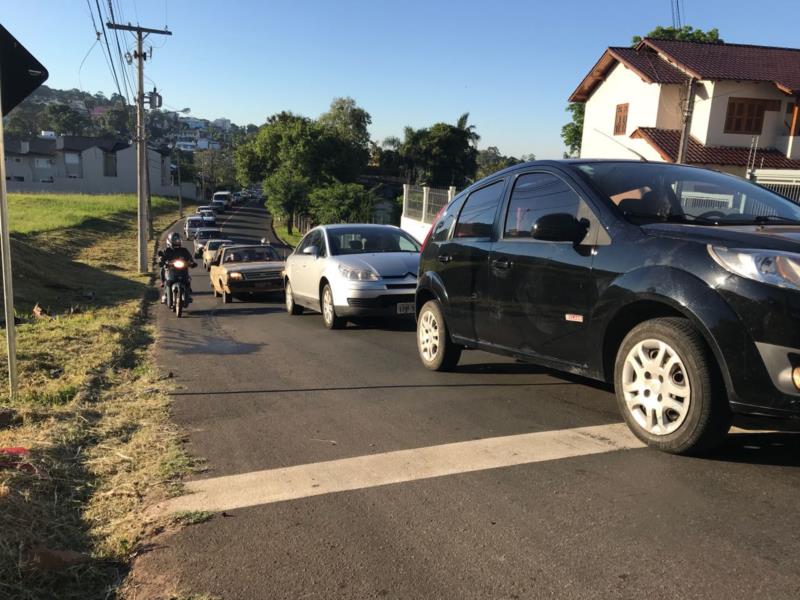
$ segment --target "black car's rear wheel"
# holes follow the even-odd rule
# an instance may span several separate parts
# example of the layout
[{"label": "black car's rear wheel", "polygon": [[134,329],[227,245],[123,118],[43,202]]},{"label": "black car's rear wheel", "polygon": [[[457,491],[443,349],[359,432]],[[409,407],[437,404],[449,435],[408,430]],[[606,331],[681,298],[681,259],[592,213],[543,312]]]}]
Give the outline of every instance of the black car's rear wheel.
[{"label": "black car's rear wheel", "polygon": [[420,358],[426,368],[436,371],[448,371],[453,369],[457,364],[461,356],[462,348],[451,340],[439,302],[435,300],[430,300],[423,305],[417,321],[417,342]]},{"label": "black car's rear wheel", "polygon": [[623,341],[618,351],[615,366],[615,384],[617,401],[624,418],[635,435],[649,446],[674,454],[696,454],[712,449],[722,441],[730,428],[731,416],[723,386],[714,367],[713,358],[700,334],[686,318],[658,318],[640,324],[630,331]]}]

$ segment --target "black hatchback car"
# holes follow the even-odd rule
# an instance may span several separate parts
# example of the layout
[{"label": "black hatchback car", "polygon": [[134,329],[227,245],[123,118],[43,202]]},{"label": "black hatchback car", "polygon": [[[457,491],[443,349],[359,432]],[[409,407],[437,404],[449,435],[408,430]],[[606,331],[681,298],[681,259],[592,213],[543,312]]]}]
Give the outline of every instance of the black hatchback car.
[{"label": "black hatchback car", "polygon": [[704,169],[663,163],[576,160],[531,162],[493,174],[462,192],[439,214],[423,246],[416,298],[418,350],[424,366],[437,371],[454,368],[464,348],[480,348],[614,384],[620,409],[631,430],[648,445],[673,453],[695,453],[712,448],[726,436],[734,413],[786,418],[800,418],[800,207],[783,197],[740,178]]}]

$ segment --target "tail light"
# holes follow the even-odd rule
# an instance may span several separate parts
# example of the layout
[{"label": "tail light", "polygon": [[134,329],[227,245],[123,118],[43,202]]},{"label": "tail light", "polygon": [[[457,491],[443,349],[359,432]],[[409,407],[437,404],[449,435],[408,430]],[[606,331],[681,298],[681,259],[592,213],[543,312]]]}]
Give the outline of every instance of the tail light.
[{"label": "tail light", "polygon": [[448,205],[444,205],[438,212],[433,220],[428,232],[422,244],[421,248],[420,253],[424,252],[432,236],[433,230],[442,215],[446,210]]}]

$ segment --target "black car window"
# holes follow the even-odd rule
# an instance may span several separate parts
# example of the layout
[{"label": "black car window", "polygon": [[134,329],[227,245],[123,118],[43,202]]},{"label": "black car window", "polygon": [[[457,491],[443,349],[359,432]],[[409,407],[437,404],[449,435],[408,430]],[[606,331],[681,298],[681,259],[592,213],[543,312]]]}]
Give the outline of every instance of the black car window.
[{"label": "black car window", "polygon": [[581,201],[578,195],[562,180],[553,174],[541,172],[521,175],[516,181],[512,192],[505,222],[504,238],[532,238],[532,228],[538,219],[547,214],[564,213],[577,217]]},{"label": "black car window", "polygon": [[448,206],[446,210],[434,226],[434,230],[431,239],[434,242],[446,241],[452,229],[453,224],[463,202],[463,197],[460,199],[454,200],[452,204]]},{"label": "black car window", "polygon": [[453,238],[478,237],[491,237],[496,211],[499,204],[504,187],[504,180],[499,180],[470,194],[459,216],[455,228]]}]

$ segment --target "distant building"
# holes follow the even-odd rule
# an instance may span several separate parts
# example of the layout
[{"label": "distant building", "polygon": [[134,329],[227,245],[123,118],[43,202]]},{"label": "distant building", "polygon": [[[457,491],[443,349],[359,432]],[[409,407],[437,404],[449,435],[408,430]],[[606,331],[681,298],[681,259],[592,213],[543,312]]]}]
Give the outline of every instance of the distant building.
[{"label": "distant building", "polygon": [[694,102],[686,162],[744,175],[748,169],[800,169],[800,50],[753,45],[646,39],[634,47],[609,47],[571,95],[570,102],[582,102],[586,104],[581,153],[581,157],[637,159],[628,147],[650,160],[672,162],[677,159],[684,119],[683,114],[690,97]]},{"label": "distant building", "polygon": [[225,131],[230,131],[232,123],[230,119],[224,118],[220,118],[212,121],[211,124],[215,127],[221,129]]},{"label": "distant building", "polygon": [[[11,192],[64,192],[93,194],[108,193],[135,193],[137,189],[137,178],[136,147],[128,142],[110,138],[99,138],[79,136],[62,136],[55,138],[38,138],[30,139],[6,138],[5,143],[7,188]],[[178,188],[172,182],[170,152],[160,149],[148,148],[150,186],[152,195],[177,196]],[[184,197],[194,198],[193,185],[184,184]]]},{"label": "distant building", "polygon": [[204,119],[200,119],[195,117],[185,116],[180,116],[179,118],[180,122],[184,124],[187,128],[192,129],[205,129],[208,125],[208,121]]}]

